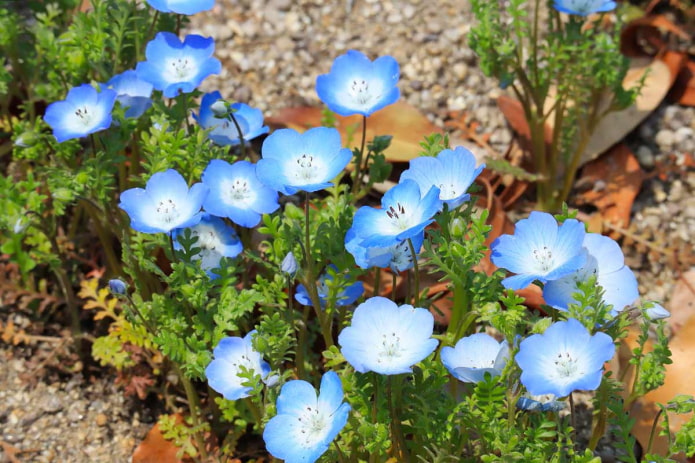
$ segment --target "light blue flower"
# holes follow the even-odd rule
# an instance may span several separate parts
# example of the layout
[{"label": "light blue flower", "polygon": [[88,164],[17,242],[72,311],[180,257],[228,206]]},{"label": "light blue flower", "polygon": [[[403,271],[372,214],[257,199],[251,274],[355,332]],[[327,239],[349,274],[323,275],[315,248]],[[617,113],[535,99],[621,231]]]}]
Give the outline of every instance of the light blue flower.
[{"label": "light blue flower", "polygon": [[521,410],[532,412],[552,412],[556,413],[567,407],[566,403],[555,400],[555,396],[552,394],[547,394],[543,395],[532,395],[522,396],[517,400],[516,407]]},{"label": "light blue flower", "polygon": [[561,12],[582,16],[587,16],[594,13],[605,12],[614,10],[616,7],[616,2],[611,0],[555,0],[553,6],[557,10]]},{"label": "light blue flower", "polygon": [[132,70],[128,70],[111,78],[107,83],[107,87],[113,89],[117,94],[116,100],[126,109],[125,114],[125,118],[136,118],[141,116],[152,104],[151,96],[153,89],[152,84],[138,78],[136,71]]},{"label": "light blue flower", "polygon": [[646,304],[643,312],[645,317],[651,321],[655,321],[671,317],[671,313],[661,305],[653,302],[648,302],[650,303]]},{"label": "light blue flower", "polygon": [[283,259],[281,265],[281,271],[291,277],[295,277],[294,276],[298,270],[298,263],[293,253],[294,252],[289,251]]},{"label": "light blue flower", "polygon": [[333,185],[331,180],[341,172],[349,162],[353,154],[348,148],[342,148],[340,133],[335,128],[317,127],[300,133],[292,129],[281,129],[274,132],[264,140],[262,147],[262,159],[258,162],[257,173],[260,180],[267,185],[284,194],[293,194],[299,191],[314,192]]},{"label": "light blue flower", "polygon": [[610,336],[600,332],[593,335],[577,320],[571,319],[565,321],[555,322],[542,334],[535,334],[521,341],[515,360],[522,371],[520,379],[531,395],[553,394],[558,397],[564,397],[576,390],[595,390],[601,382],[604,363],[612,358],[615,351],[615,346]]},{"label": "light blue flower", "polygon": [[430,157],[426,156],[417,158],[410,161],[409,168],[401,174],[400,181],[408,179],[415,181],[418,185],[422,194],[427,193],[432,186],[438,187],[440,191],[439,198],[452,210],[471,198],[467,190],[486,165],[476,166],[475,155],[465,148],[460,146],[453,150],[447,149],[440,152],[437,157]]},{"label": "light blue flower", "polygon": [[117,295],[125,295],[127,291],[127,286],[125,282],[120,279],[112,279],[108,281],[108,287],[112,294]]},{"label": "light blue flower", "polygon": [[[216,117],[212,107],[216,102],[222,100],[220,92],[216,91],[204,95],[202,99],[199,116],[194,114],[194,119],[205,129],[213,129],[208,133],[208,138],[217,144],[222,146],[235,145],[240,143],[239,132],[230,117],[222,118]],[[251,107],[243,103],[233,103],[231,107],[235,119],[238,123],[245,141],[251,140],[261,135],[269,132],[269,127],[263,125],[263,114],[259,109]]]},{"label": "light blue flower", "polygon": [[[189,228],[191,232],[191,236],[198,238],[197,242],[192,247],[200,249],[199,253],[192,257],[192,261],[200,261],[201,268],[207,273],[210,278],[215,279],[220,276],[212,270],[220,268],[220,263],[223,257],[233,258],[240,254],[243,250],[243,246],[234,229],[228,225],[220,218],[204,213],[199,223]],[[174,244],[174,248],[178,250],[183,249],[178,240],[178,236],[184,233],[184,229],[180,228],[173,231]]]},{"label": "light blue flower", "polygon": [[632,271],[624,263],[624,257],[619,245],[612,239],[599,234],[590,233],[585,235],[583,242],[583,246],[587,253],[586,261],[582,267],[570,274],[546,283],[543,290],[545,302],[559,310],[566,311],[570,303],[577,303],[572,294],[577,293],[579,283],[587,281],[592,275],[596,275],[598,285],[604,289],[603,303],[613,306],[611,313],[614,317],[627,306],[635,302],[639,296],[637,281]]},{"label": "light blue flower", "polygon": [[350,325],[342,330],[338,339],[342,354],[355,370],[361,373],[373,371],[379,374],[392,375],[412,372],[412,366],[430,355],[438,345],[438,341],[432,338],[434,318],[428,310],[407,305],[398,306],[395,302],[383,297],[373,297],[358,306],[354,312]]},{"label": "light blue flower", "polygon": [[59,143],[71,139],[84,137],[90,134],[109,128],[112,122],[112,111],[117,95],[115,91],[106,89],[99,92],[89,84],[84,84],[70,89],[65,100],[52,103],[45,110],[44,121],[52,128],[54,136]]},{"label": "light blue flower", "polygon": [[156,173],[147,181],[146,188],[132,188],[121,193],[119,207],[129,215],[131,222],[131,227],[137,231],[145,233],[168,233],[177,228],[186,228],[197,224],[201,218],[201,206],[208,192],[208,188],[200,183],[195,184],[189,189],[185,180],[177,171],[170,169],[163,172]]},{"label": "light blue flower", "polygon": [[[335,302],[336,306],[346,306],[355,302],[364,292],[364,287],[362,281],[358,281],[344,288],[341,292],[337,294]],[[333,274],[337,272],[337,267],[334,265],[329,265],[325,272],[318,278],[316,283],[319,299],[322,307],[325,307],[329,297],[330,292],[328,282],[334,279]],[[311,307],[312,303],[307,290],[303,284],[298,284],[295,294],[295,299],[300,303]]]},{"label": "light blue flower", "polygon": [[279,208],[277,191],[264,185],[257,177],[257,166],[247,161],[238,161],[233,164],[218,159],[210,161],[202,175],[202,182],[209,188],[210,192],[203,204],[204,210],[216,216],[229,218],[238,225],[249,228],[256,226],[260,222],[262,214],[271,213]]},{"label": "light blue flower", "polygon": [[366,205],[357,210],[353,219],[351,239],[356,237],[360,239],[360,245],[366,247],[388,247],[417,236],[430,224],[434,221],[433,217],[438,211],[441,205],[438,188],[434,187],[430,189],[428,193],[422,197],[417,183],[411,180],[405,180],[387,191],[381,199],[381,210]]},{"label": "light blue flower", "polygon": [[136,70],[138,78],[152,84],[156,90],[161,90],[166,97],[172,98],[177,96],[180,92],[189,93],[196,89],[206,77],[212,74],[219,74],[221,67],[220,61],[212,57],[214,50],[214,40],[197,35],[186,35],[183,44],[176,35],[168,32],[160,32],[146,47],[146,61],[137,63]]},{"label": "light blue flower", "polygon": [[[363,239],[356,235],[354,229],[350,229],[346,235],[345,242],[345,247],[353,256],[357,265],[363,269],[374,268],[374,267],[381,268],[389,267],[394,273],[400,273],[413,267],[415,259],[413,258],[409,243],[407,240],[399,242],[393,245],[385,247],[367,247],[362,245]],[[424,240],[424,231],[411,238],[416,254],[416,258],[422,247]]]},{"label": "light blue flower", "polygon": [[243,338],[237,337],[224,337],[213,350],[214,359],[209,363],[205,370],[206,377],[211,388],[221,394],[228,400],[235,400],[247,397],[254,387],[244,385],[249,380],[239,375],[245,370],[260,376],[262,381],[266,379],[271,370],[269,364],[263,360],[261,355],[253,349],[252,338],[257,331],[253,330]]},{"label": "light blue flower", "polygon": [[371,62],[362,52],[350,50],[345,54],[335,58],[329,73],[317,77],[316,84],[316,90],[319,97],[332,111],[343,116],[358,114],[368,116],[380,109],[397,101],[400,96],[400,92],[397,86],[400,73],[398,64],[392,56],[382,56]]},{"label": "light blue flower", "polygon": [[155,9],[165,13],[173,12],[174,13],[186,15],[192,15],[200,12],[209,10],[213,8],[215,0],[145,0]]},{"label": "light blue flower", "polygon": [[343,392],[340,379],[335,372],[330,371],[323,374],[318,398],[314,386],[303,380],[288,381],[282,388],[276,404],[277,415],[268,422],[263,433],[266,448],[271,455],[288,463],[313,463],[328,450],[329,446],[346,424],[351,407],[348,403],[343,403]]},{"label": "light blue flower", "polygon": [[502,235],[491,244],[491,259],[494,264],[517,274],[501,281],[507,289],[523,289],[535,280],[545,283],[562,277],[578,270],[586,262],[586,251],[582,248],[585,234],[584,225],[575,219],[568,219],[560,226],[551,214],[535,211],[526,219],[520,220],[516,225],[514,235]]},{"label": "light blue flower", "polygon": [[477,333],[460,339],[453,348],[446,346],[441,349],[441,361],[450,373],[460,381],[474,383],[482,381],[486,372],[495,377],[501,374],[509,358],[509,347],[506,341],[498,342],[491,336],[485,333]]}]

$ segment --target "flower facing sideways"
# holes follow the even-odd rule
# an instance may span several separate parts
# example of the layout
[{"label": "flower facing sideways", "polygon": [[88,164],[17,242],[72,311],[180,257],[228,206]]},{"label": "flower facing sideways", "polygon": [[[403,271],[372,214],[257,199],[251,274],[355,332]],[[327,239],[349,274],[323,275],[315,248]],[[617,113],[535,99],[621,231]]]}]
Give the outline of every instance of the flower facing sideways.
[{"label": "flower facing sideways", "polygon": [[111,78],[107,83],[107,87],[113,89],[118,95],[116,100],[126,109],[125,114],[125,118],[136,118],[141,116],[152,104],[151,96],[153,89],[152,84],[138,78],[135,70],[128,70]]},{"label": "flower facing sideways", "polygon": [[515,360],[522,371],[520,379],[531,395],[553,394],[558,397],[565,397],[575,390],[595,390],[601,382],[604,363],[613,357],[615,346],[611,337],[604,333],[599,332],[593,335],[577,320],[571,319],[565,321],[555,322],[542,334],[534,334],[521,341]]},{"label": "flower facing sideways", "polygon": [[368,116],[380,109],[397,101],[400,96],[400,92],[397,86],[400,74],[399,65],[392,56],[382,56],[372,62],[362,53],[351,49],[345,54],[340,56],[335,59],[328,74],[318,76],[316,83],[316,90],[319,97],[333,112],[343,116],[358,114]]},{"label": "flower facing sideways", "polygon": [[270,372],[270,365],[263,360],[260,354],[253,349],[252,337],[256,332],[255,330],[248,333],[244,338],[236,337],[228,337],[221,340],[213,351],[214,358],[206,368],[205,373],[209,386],[214,390],[223,395],[226,400],[234,400],[247,397],[254,387],[244,385],[249,379],[239,375],[246,370],[260,376],[264,381]]},{"label": "flower facing sideways", "polygon": [[491,259],[494,264],[517,274],[506,278],[502,282],[507,289],[523,289],[537,279],[543,283],[565,276],[578,270],[586,262],[586,253],[582,247],[585,234],[584,224],[574,219],[568,219],[560,226],[551,214],[535,211],[526,219],[520,220],[516,225],[514,235],[502,235],[491,244]]},{"label": "flower facing sideways", "polygon": [[335,128],[317,127],[300,133],[292,129],[284,129],[276,130],[264,140],[262,147],[262,158],[257,165],[257,174],[260,180],[265,184],[284,194],[293,194],[299,191],[314,192],[332,186],[331,180],[343,170],[352,157],[352,152],[346,148],[342,148],[340,133]]},{"label": "flower facing sideways", "polygon": [[147,0],[147,2],[152,7],[162,12],[169,13],[174,13],[186,15],[192,15],[200,12],[209,10],[213,8],[215,0]]},{"label": "flower facing sideways", "polygon": [[71,139],[84,137],[90,134],[109,128],[112,122],[112,111],[117,95],[116,91],[105,89],[99,92],[89,84],[83,84],[70,90],[65,100],[52,103],[46,108],[44,120],[53,130],[53,134],[59,143]]},{"label": "flower facing sideways", "polygon": [[282,388],[276,404],[278,414],[268,422],[262,435],[268,452],[276,458],[282,459],[287,463],[313,463],[328,450],[330,444],[346,424],[351,406],[343,401],[343,392],[340,379],[335,372],[329,371],[323,375],[318,396],[313,386],[304,380],[293,380],[286,383]]},{"label": "flower facing sideways", "polygon": [[201,206],[208,192],[208,188],[201,183],[195,184],[189,189],[185,180],[177,171],[170,169],[164,172],[155,173],[147,182],[145,189],[139,188],[132,188],[121,193],[119,207],[129,215],[131,222],[131,226],[134,230],[145,233],[168,233],[177,228],[186,228],[197,224],[201,218]]},{"label": "flower facing sideways", "polygon": [[[346,306],[351,304],[357,300],[364,292],[364,287],[362,281],[358,281],[342,289],[337,295],[335,302],[336,306]],[[330,294],[330,289],[327,282],[334,279],[332,273],[327,269],[317,280],[316,284],[321,306],[325,307]],[[312,303],[309,294],[304,285],[298,284],[295,295],[295,299],[300,303],[311,307]],[[333,264],[328,267],[335,273],[337,269]]]},{"label": "flower facing sideways", "polygon": [[587,16],[591,14],[610,11],[616,8],[616,2],[611,0],[555,0],[553,6],[557,10],[561,12],[582,16]]},{"label": "flower facing sideways", "polygon": [[[381,268],[389,267],[394,273],[400,273],[413,267],[415,259],[413,258],[410,243],[406,240],[390,246],[384,247],[366,247],[361,245],[362,239],[357,236],[352,228],[346,235],[345,242],[346,250],[352,254],[357,265],[364,269],[376,267]],[[424,240],[424,230],[411,238],[414,250],[417,257],[422,247]]]},{"label": "flower facing sideways", "polygon": [[165,97],[172,98],[177,96],[180,92],[189,93],[196,89],[206,77],[212,74],[219,74],[221,67],[220,61],[212,57],[214,50],[214,40],[197,35],[186,35],[183,44],[176,35],[168,32],[159,32],[154,39],[146,45],[146,61],[137,63],[136,70],[138,78],[152,84],[156,90],[162,90]]},{"label": "flower facing sideways", "polygon": [[[200,113],[194,117],[203,129],[212,129],[208,135],[208,138],[218,145],[224,146],[231,145],[240,144],[239,131],[234,123],[229,116],[223,118],[217,117],[213,109],[213,105],[222,99],[220,92],[216,91],[204,95],[201,102]],[[245,141],[251,140],[261,135],[269,132],[269,127],[263,124],[263,114],[259,109],[251,107],[243,103],[233,103],[230,108],[233,110],[233,115],[238,124]]]},{"label": "flower facing sideways", "polygon": [[412,366],[430,355],[438,345],[438,341],[432,338],[434,319],[431,313],[423,308],[415,308],[410,305],[399,306],[394,302],[384,297],[372,297],[357,307],[352,318],[351,325],[342,330],[338,339],[342,354],[355,370],[361,373],[373,371],[379,374],[392,375],[412,372]]},{"label": "flower facing sideways", "polygon": [[475,383],[482,381],[486,372],[493,376],[500,376],[509,358],[509,347],[506,341],[498,342],[491,336],[485,333],[477,333],[460,339],[454,347],[444,347],[441,351],[441,359],[443,364],[452,375],[461,381]]}]

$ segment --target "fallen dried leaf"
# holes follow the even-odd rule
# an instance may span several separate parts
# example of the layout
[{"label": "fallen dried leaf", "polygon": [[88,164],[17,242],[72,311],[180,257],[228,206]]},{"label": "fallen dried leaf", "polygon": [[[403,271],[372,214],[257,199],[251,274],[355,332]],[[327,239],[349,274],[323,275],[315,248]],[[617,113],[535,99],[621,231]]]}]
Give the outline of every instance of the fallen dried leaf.
[{"label": "fallen dried leaf", "polygon": [[[144,440],[136,449],[133,454],[132,463],[183,463],[176,455],[179,449],[175,446],[173,442],[164,438],[159,428],[158,422],[151,429]],[[176,414],[177,423],[183,422],[183,418],[180,414]]]},{"label": "fallen dried leaf", "polygon": [[632,21],[625,26],[621,34],[621,51],[624,55],[629,57],[648,56],[653,56],[665,49],[669,43],[668,35],[673,34],[682,39],[689,40],[689,34],[684,30],[663,15],[650,15],[638,18]]}]

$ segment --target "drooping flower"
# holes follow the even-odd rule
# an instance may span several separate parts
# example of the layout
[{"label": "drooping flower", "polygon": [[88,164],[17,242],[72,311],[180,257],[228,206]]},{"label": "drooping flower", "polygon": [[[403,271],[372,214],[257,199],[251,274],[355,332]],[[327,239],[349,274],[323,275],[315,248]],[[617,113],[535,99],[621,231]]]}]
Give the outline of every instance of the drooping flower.
[{"label": "drooping flower", "polygon": [[224,337],[213,350],[214,359],[209,363],[205,370],[205,374],[209,385],[212,389],[223,395],[226,400],[234,400],[247,397],[254,387],[244,385],[249,379],[239,375],[246,370],[260,376],[262,380],[266,379],[271,370],[269,364],[263,360],[261,355],[253,349],[252,338],[257,330],[252,330],[244,338],[236,337]]},{"label": "drooping flower", "polygon": [[643,312],[645,317],[652,321],[655,321],[671,317],[671,313],[661,305],[653,302],[649,302]]},{"label": "drooping flower", "polygon": [[382,208],[378,209],[368,206],[361,207],[355,214],[351,229],[354,234],[350,236],[360,239],[359,245],[366,247],[385,247],[392,246],[420,234],[428,225],[434,221],[433,216],[438,212],[441,202],[438,198],[439,190],[435,187],[431,188],[427,194],[422,197],[417,183],[411,180],[405,180],[387,191],[382,198],[381,202]]},{"label": "drooping flower", "polygon": [[491,336],[485,333],[477,333],[459,340],[454,347],[443,347],[441,351],[441,358],[442,362],[449,372],[460,381],[474,383],[482,381],[486,372],[495,377],[501,374],[509,358],[509,347],[506,341],[498,342]]},{"label": "drooping flower", "polygon": [[502,235],[491,244],[491,259],[494,264],[517,274],[504,279],[502,283],[507,289],[523,289],[536,279],[544,283],[557,279],[574,272],[586,262],[586,254],[582,246],[585,234],[584,224],[574,219],[568,219],[560,226],[551,214],[535,211],[526,219],[520,220],[516,225],[514,235]]},{"label": "drooping flower", "polygon": [[609,0],[555,0],[553,6],[557,10],[561,12],[582,16],[587,16],[591,14],[596,13],[611,11],[615,9],[617,5],[615,1]]},{"label": "drooping flower", "polygon": [[[240,254],[243,250],[243,246],[234,229],[225,223],[221,218],[205,213],[201,216],[200,222],[189,228],[192,237],[198,237],[197,241],[193,246],[200,249],[199,253],[192,257],[192,261],[200,261],[201,268],[207,273],[209,277],[215,279],[219,277],[213,270],[220,268],[220,263],[223,257],[233,258]],[[179,228],[173,231],[174,244],[174,248],[178,250],[182,249],[182,246],[178,240],[178,236],[184,233],[184,229]]]},{"label": "drooping flower", "polygon": [[203,204],[203,208],[212,215],[229,218],[238,225],[249,228],[256,226],[260,222],[262,214],[271,213],[279,208],[277,191],[264,185],[257,176],[257,166],[247,161],[238,161],[232,164],[222,160],[216,159],[209,162],[202,175],[202,182],[209,188],[210,192]]},{"label": "drooping flower", "polygon": [[331,180],[341,172],[352,158],[351,150],[342,147],[340,134],[336,128],[316,127],[300,133],[292,129],[281,129],[274,132],[264,140],[262,147],[262,158],[257,165],[257,175],[262,182],[284,194],[293,194],[298,191],[314,192],[332,186]]},{"label": "drooping flower", "polygon": [[363,373],[370,371],[386,375],[392,375],[412,372],[412,366],[431,354],[438,345],[438,341],[432,338],[434,318],[428,310],[407,305],[398,306],[395,302],[383,297],[372,297],[357,307],[352,318],[351,325],[341,331],[338,340],[343,355],[356,371]]},{"label": "drooping flower", "polygon": [[283,259],[281,265],[281,271],[291,277],[294,277],[299,268],[298,263],[293,253],[294,252],[289,251]]},{"label": "drooping flower", "polygon": [[[213,106],[216,102],[221,101],[221,96],[220,92],[216,91],[204,95],[201,102],[200,113],[193,116],[204,129],[212,129],[208,136],[208,138],[218,145],[224,146],[231,145],[235,145],[240,143],[239,132],[236,126],[229,116],[222,118],[216,116]],[[243,103],[235,103],[230,106],[233,111],[233,115],[242,133],[243,139],[247,141],[269,132],[269,127],[264,125],[263,116],[262,112],[258,108],[253,108]]]},{"label": "drooping flower", "polygon": [[[349,305],[356,301],[364,292],[364,287],[362,281],[357,281],[343,289],[336,297],[335,302],[336,306],[344,306]],[[330,291],[328,282],[334,279],[333,275],[337,270],[336,265],[329,265],[328,269],[318,278],[316,283],[319,299],[322,307],[325,307],[329,297]],[[298,284],[295,294],[295,299],[300,303],[311,307],[312,303],[308,291],[304,285]]]},{"label": "drooping flower", "polygon": [[566,311],[569,305],[577,302],[572,295],[578,291],[578,284],[586,281],[594,274],[597,278],[597,284],[603,288],[604,292],[603,301],[613,307],[611,312],[613,316],[635,301],[639,296],[637,281],[632,271],[624,263],[624,257],[619,245],[613,240],[600,234],[590,233],[585,235],[583,245],[587,252],[586,262],[577,271],[546,283],[543,290],[543,295],[547,303],[559,310]]},{"label": "drooping flower", "polygon": [[209,10],[213,8],[215,0],[146,0],[148,4],[155,9],[165,13],[173,12],[174,13],[186,15],[192,15],[200,12]]},{"label": "drooping flower", "polygon": [[154,39],[146,45],[146,61],[137,63],[136,70],[138,78],[152,84],[156,90],[162,90],[165,97],[174,98],[180,93],[189,93],[196,89],[206,77],[212,74],[218,74],[221,69],[221,62],[213,57],[214,47],[214,40],[197,35],[186,35],[183,44],[176,35],[168,32],[159,32]]},{"label": "drooping flower", "polygon": [[439,197],[450,209],[454,209],[471,198],[467,191],[477,176],[481,173],[485,166],[484,163],[477,167],[475,156],[466,148],[459,146],[453,150],[447,149],[440,152],[437,157],[419,157],[410,161],[409,168],[401,174],[400,181],[408,179],[415,181],[418,185],[422,195],[426,194],[433,185],[440,189]]},{"label": "drooping flower", "polygon": [[595,390],[601,382],[604,363],[612,358],[615,348],[613,341],[607,334],[600,332],[593,335],[577,320],[571,319],[565,321],[555,322],[542,334],[534,334],[521,341],[515,360],[522,371],[520,379],[531,395],[553,394],[558,397],[564,397],[576,390]]},{"label": "drooping flower", "polygon": [[[364,269],[376,267],[381,268],[389,267],[394,273],[400,273],[413,267],[415,259],[413,258],[409,242],[406,240],[387,247],[367,247],[362,245],[363,239],[357,236],[354,230],[350,229],[346,235],[345,242],[345,247],[353,256],[357,265]],[[424,241],[424,231],[411,238],[416,257],[420,250]]]},{"label": "drooping flower", "polygon": [[117,295],[125,295],[127,290],[127,285],[123,280],[116,278],[118,279],[112,279],[108,281],[108,287],[112,294]]},{"label": "drooping flower", "polygon": [[544,395],[528,395],[522,396],[517,400],[516,407],[521,410],[532,412],[558,412],[566,407],[566,403],[555,400],[555,396],[552,394],[546,394]]},{"label": "drooping flower", "polygon": [[109,128],[112,122],[112,111],[117,95],[115,91],[106,89],[99,92],[89,84],[84,84],[70,89],[65,100],[52,103],[46,108],[44,120],[53,130],[53,135],[59,143],[71,139],[84,137],[90,134]]},{"label": "drooping flower", "polygon": [[349,404],[343,402],[343,393],[341,381],[336,372],[328,371],[323,375],[318,396],[313,386],[308,382],[301,380],[293,380],[286,383],[282,388],[276,404],[277,415],[268,422],[263,433],[266,448],[270,454],[289,463],[313,463],[328,450],[330,444],[347,423],[348,415],[351,408]]},{"label": "drooping flower", "polygon": [[317,77],[316,84],[316,90],[319,97],[332,111],[343,116],[358,114],[368,116],[380,109],[397,101],[400,96],[400,92],[397,86],[400,74],[399,65],[392,56],[382,56],[372,62],[362,52],[350,50],[345,54],[335,58],[329,73]]},{"label": "drooping flower", "polygon": [[113,89],[117,94],[116,100],[126,109],[125,114],[125,118],[136,118],[141,116],[152,104],[151,96],[154,86],[150,83],[138,78],[136,71],[132,70],[128,70],[111,78],[107,83],[107,87]]},{"label": "drooping flower", "polygon": [[201,183],[195,184],[189,189],[185,180],[176,170],[170,169],[163,172],[155,173],[147,182],[145,189],[139,188],[132,188],[121,193],[119,207],[129,215],[131,222],[131,227],[137,231],[145,233],[168,233],[177,228],[185,228],[193,226],[199,222],[202,215],[201,206],[208,192],[208,188]]}]

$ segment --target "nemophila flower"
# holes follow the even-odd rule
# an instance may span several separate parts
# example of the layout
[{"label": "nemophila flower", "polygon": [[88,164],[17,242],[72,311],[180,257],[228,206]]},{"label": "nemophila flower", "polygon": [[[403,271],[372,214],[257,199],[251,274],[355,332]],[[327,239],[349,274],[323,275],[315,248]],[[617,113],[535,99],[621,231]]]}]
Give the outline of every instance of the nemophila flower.
[{"label": "nemophila flower", "polygon": [[151,83],[155,89],[163,91],[164,96],[171,98],[176,97],[180,92],[189,93],[198,87],[205,78],[212,74],[218,74],[221,69],[221,62],[212,56],[214,49],[214,40],[197,35],[186,35],[183,44],[176,35],[168,32],[159,32],[154,39],[146,45],[146,61],[137,63],[136,70],[138,78]]},{"label": "nemophila flower", "polygon": [[[336,306],[344,306],[349,305],[356,301],[364,292],[364,287],[362,281],[358,281],[344,288],[341,292],[337,294],[335,302]],[[330,265],[324,273],[318,278],[316,283],[319,299],[322,307],[325,307],[330,293],[328,281],[333,281],[333,274],[328,269],[332,269],[334,274],[338,269],[333,265]],[[295,299],[301,304],[309,306],[313,304],[312,303],[305,285],[298,284],[295,294]]]},{"label": "nemophila flower", "polygon": [[372,297],[357,307],[351,321],[351,325],[341,331],[338,340],[343,355],[356,371],[363,373],[370,371],[386,375],[391,375],[412,372],[412,366],[430,355],[438,345],[438,341],[432,338],[434,318],[428,310],[407,305],[398,306],[395,302],[383,297]]},{"label": "nemophila flower", "polygon": [[108,281],[108,287],[112,294],[117,295],[125,295],[127,290],[127,285],[123,280],[119,279],[112,279]]},{"label": "nemophila flower", "polygon": [[186,228],[197,224],[202,217],[201,206],[208,192],[208,187],[200,183],[194,184],[190,189],[182,176],[176,170],[170,169],[164,172],[154,173],[147,182],[145,189],[139,188],[132,188],[121,193],[119,207],[129,215],[131,222],[131,226],[134,230],[145,233],[168,233],[177,228]]},{"label": "nemophila flower", "polygon": [[[367,247],[362,245],[363,239],[356,235],[354,229],[350,229],[346,235],[345,242],[345,247],[353,256],[357,265],[362,268],[366,269],[375,267],[380,268],[389,267],[393,272],[400,273],[413,267],[415,259],[413,258],[409,243],[407,240],[399,242],[393,245],[385,247]],[[411,238],[412,244],[417,256],[422,247],[424,239],[424,231]]]},{"label": "nemophila flower", "polygon": [[223,395],[226,400],[234,400],[247,397],[254,387],[243,385],[248,382],[248,377],[239,376],[246,371],[260,376],[262,380],[266,379],[271,370],[269,364],[263,360],[261,355],[253,349],[252,337],[257,331],[253,330],[243,338],[237,337],[224,337],[213,350],[214,359],[209,363],[205,370],[205,374],[209,385],[212,389]]},{"label": "nemophila flower", "polygon": [[545,283],[562,277],[578,270],[586,262],[586,253],[582,247],[585,234],[584,224],[574,219],[568,219],[560,226],[551,214],[535,211],[526,219],[520,220],[516,225],[514,235],[502,235],[491,244],[491,259],[494,264],[517,274],[502,281],[505,287],[511,289],[523,289],[535,280]]},{"label": "nemophila flower", "polygon": [[165,13],[174,13],[186,15],[192,15],[200,12],[209,10],[213,8],[215,0],[146,0],[149,5],[158,10]]},{"label": "nemophila flower", "polygon": [[128,70],[111,78],[107,83],[107,87],[113,89],[117,94],[116,100],[126,109],[125,114],[125,118],[136,118],[141,116],[152,104],[151,96],[153,89],[152,84],[139,78],[135,70]]},{"label": "nemophila flower", "polygon": [[441,202],[438,198],[440,189],[432,187],[427,194],[422,197],[417,183],[411,180],[405,180],[392,188],[385,193],[381,201],[381,210],[368,206],[362,206],[355,214],[351,229],[356,237],[362,240],[359,245],[367,247],[388,247],[419,235],[428,225],[434,221],[433,217],[439,210]]},{"label": "nemophila flower", "polygon": [[[201,268],[207,273],[209,277],[215,279],[220,276],[212,271],[220,267],[220,263],[223,257],[233,258],[242,252],[243,246],[234,229],[225,223],[221,218],[213,216],[209,214],[203,214],[199,223],[189,228],[192,237],[197,237],[197,241],[192,247],[200,249],[199,253],[191,258],[195,261],[200,261]],[[183,234],[185,229],[180,228],[173,231],[174,244],[174,248],[181,251],[182,247],[178,240],[178,236]]]},{"label": "nemophila flower", "polygon": [[329,73],[317,77],[316,84],[316,90],[319,97],[332,111],[343,116],[358,114],[368,116],[380,109],[397,101],[400,95],[397,85],[400,73],[398,64],[392,56],[382,56],[372,62],[362,52],[350,50],[345,54],[335,58]]},{"label": "nemophila flower", "polygon": [[65,100],[52,103],[45,110],[44,121],[53,129],[53,135],[59,143],[71,139],[84,137],[90,134],[109,128],[112,122],[112,111],[117,95],[115,91],[106,89],[99,92],[89,84],[84,84],[70,89]]},{"label": "nemophila flower", "polygon": [[[223,146],[240,144],[239,132],[236,126],[229,117],[220,118],[216,116],[213,105],[222,99],[219,91],[214,92],[205,94],[202,99],[199,115],[193,115],[197,122],[205,129],[213,129],[208,133],[208,138],[217,144]],[[243,103],[235,103],[230,106],[233,111],[233,115],[241,130],[244,140],[250,140],[268,132],[270,127],[263,125],[263,114],[259,109],[253,108]]]},{"label": "nemophila flower", "polygon": [[296,259],[293,253],[290,250],[283,259],[281,265],[281,271],[286,274],[292,277],[295,275],[299,267]]},{"label": "nemophila flower", "polygon": [[567,310],[570,303],[577,303],[572,294],[577,293],[579,284],[586,281],[594,274],[597,278],[597,284],[603,288],[604,292],[603,301],[613,307],[612,312],[614,316],[636,300],[639,296],[637,281],[632,271],[624,263],[624,257],[619,245],[612,239],[599,234],[591,233],[584,235],[583,246],[587,253],[586,261],[582,267],[570,274],[546,283],[543,290],[545,302],[559,310]]},{"label": "nemophila flower", "polygon": [[495,377],[501,374],[509,358],[509,347],[506,341],[498,342],[491,336],[485,333],[477,333],[459,340],[454,347],[443,347],[441,351],[441,358],[442,362],[449,372],[460,381],[474,383],[482,381],[486,372]]},{"label": "nemophila flower", "polygon": [[644,309],[644,316],[650,320],[655,321],[671,317],[671,313],[661,305],[656,303],[649,303],[649,307]]},{"label": "nemophila flower", "polygon": [[203,204],[204,210],[216,216],[229,218],[238,225],[249,228],[256,226],[260,222],[262,214],[271,213],[279,208],[277,191],[264,185],[257,176],[257,166],[247,161],[238,161],[233,164],[217,159],[211,161],[202,173],[202,183],[208,187],[210,191]]},{"label": "nemophila flower", "polygon": [[604,363],[613,357],[615,346],[610,336],[600,332],[593,335],[577,320],[571,319],[565,321],[555,322],[542,334],[535,334],[521,341],[515,360],[522,371],[520,379],[531,395],[553,394],[558,397],[564,397],[576,390],[595,390],[601,382]]},{"label": "nemophila flower", "polygon": [[467,190],[486,165],[482,164],[476,168],[476,157],[468,149],[458,146],[454,150],[446,149],[442,151],[435,157],[424,156],[411,160],[408,169],[401,174],[400,181],[408,179],[415,181],[418,185],[422,194],[427,193],[432,186],[436,186],[440,190],[439,198],[452,210],[471,198]]},{"label": "nemophila flower", "polygon": [[570,14],[585,16],[595,13],[611,11],[616,8],[616,2],[611,0],[555,0],[553,6],[558,11]]},{"label": "nemophila flower", "polygon": [[351,408],[349,404],[343,402],[343,393],[341,381],[336,372],[328,371],[323,375],[318,396],[313,386],[308,382],[301,380],[293,380],[286,383],[282,388],[276,403],[277,415],[268,422],[263,433],[266,448],[271,455],[288,463],[313,463],[327,450],[330,444],[347,423],[348,415]]},{"label": "nemophila flower", "polygon": [[517,400],[516,407],[519,409],[531,412],[558,412],[566,407],[566,403],[555,400],[555,396],[552,394],[546,394],[544,395],[532,395],[522,396]]},{"label": "nemophila flower", "polygon": [[293,194],[300,190],[310,192],[321,190],[332,185],[330,181],[340,173],[350,161],[352,153],[348,148],[342,148],[341,136],[336,128],[316,127],[300,133],[292,129],[281,129],[274,132],[264,140],[262,147],[262,159],[258,162],[257,173],[262,182],[284,194]]}]

